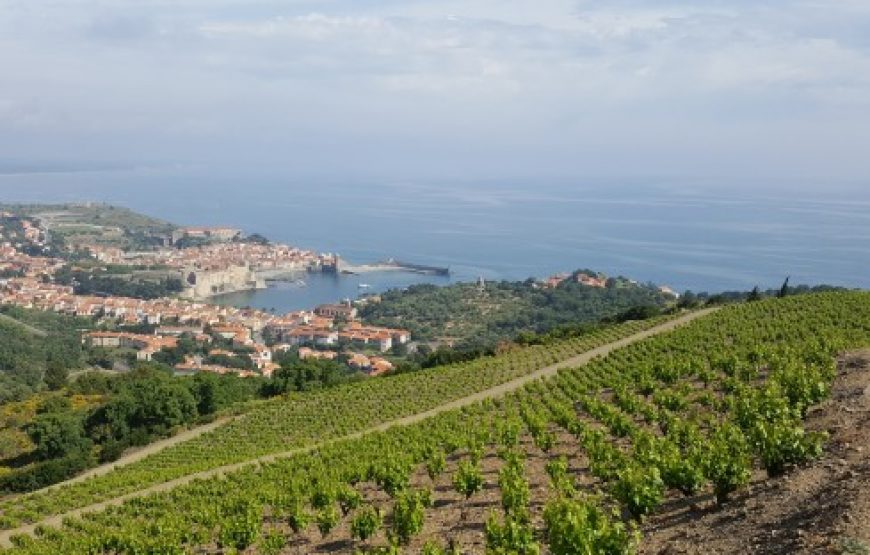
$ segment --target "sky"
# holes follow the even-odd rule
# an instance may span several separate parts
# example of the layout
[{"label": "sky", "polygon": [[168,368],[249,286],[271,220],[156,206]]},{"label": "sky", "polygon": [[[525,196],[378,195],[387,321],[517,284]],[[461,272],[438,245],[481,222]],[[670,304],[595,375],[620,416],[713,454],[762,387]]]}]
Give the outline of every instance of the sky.
[{"label": "sky", "polygon": [[608,0],[0,0],[0,173],[119,167],[198,167],[214,172],[264,171],[290,175],[494,178],[647,175],[868,179],[870,165],[870,0],[731,0],[657,1]]}]

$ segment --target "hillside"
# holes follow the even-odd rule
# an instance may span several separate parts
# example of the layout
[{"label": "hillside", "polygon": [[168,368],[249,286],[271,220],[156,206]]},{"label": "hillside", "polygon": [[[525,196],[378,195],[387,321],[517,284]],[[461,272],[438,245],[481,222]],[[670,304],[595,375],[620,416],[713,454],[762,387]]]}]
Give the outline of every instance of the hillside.
[{"label": "hillside", "polygon": [[135,212],[127,208],[98,203],[81,204],[0,204],[0,211],[7,211],[35,219],[48,230],[50,238],[54,243],[70,246],[95,244],[133,250],[159,245],[178,227],[173,224]]},{"label": "hillside", "polygon": [[[322,418],[286,414],[303,398],[290,396],[284,409],[231,423],[240,435],[222,436],[221,429],[200,438],[196,451],[179,451],[161,463],[169,466],[195,452],[219,457],[245,437],[304,435],[341,438],[272,462],[189,483],[100,512],[69,520],[57,531],[42,529],[40,539],[20,539],[13,553],[140,552],[350,553],[356,550],[386,553],[498,552],[503,553],[629,553],[641,548],[666,526],[660,518],[678,506],[706,511],[710,518],[748,519],[748,511],[729,513],[750,495],[814,467],[822,478],[829,471],[812,463],[826,450],[839,450],[824,434],[806,430],[804,424],[838,431],[834,424],[815,420],[816,406],[835,392],[842,402],[843,367],[835,366],[835,356],[870,344],[870,293],[829,293],[728,306],[679,329],[615,350],[608,356],[531,383],[495,401],[488,400],[361,436],[349,434],[356,427],[370,425],[375,406],[412,414],[438,403],[438,392],[475,383],[457,384],[455,372],[425,372],[365,383],[365,389],[338,388],[315,401]],[[105,496],[115,483],[105,479],[2,505],[3,516],[28,518],[80,502],[80,496]],[[845,545],[865,549],[863,531],[847,523],[829,528],[834,535],[798,548],[810,554]],[[736,552],[773,552],[779,541],[775,533],[730,537]],[[864,455],[847,453],[852,480],[867,472]],[[478,367],[477,380],[512,367],[503,363]],[[672,522],[679,532],[692,516]],[[632,534],[637,521],[647,541]],[[860,516],[861,506],[852,506],[847,514]]]},{"label": "hillside", "polygon": [[[65,382],[66,373],[85,366],[79,330],[91,326],[90,321],[46,312],[29,310],[4,305],[0,310],[0,404],[12,400],[21,400],[33,393],[49,386],[57,387]],[[50,383],[46,385],[46,372]]]},{"label": "hillside", "polygon": [[830,434],[825,452],[818,461],[795,469],[787,475],[773,479],[757,474],[744,494],[719,511],[707,501],[689,505],[677,502],[666,504],[658,514],[643,524],[645,539],[640,551],[645,554],[654,554],[668,548],[671,552],[697,555],[715,553],[730,554],[749,550],[772,555],[789,555],[795,553],[840,553],[847,555],[867,553],[870,546],[870,469],[867,452],[870,448],[870,350],[864,349],[837,357],[838,374],[833,383],[830,398],[809,411],[806,426],[808,430]]},{"label": "hillside", "polygon": [[501,340],[513,339],[522,332],[545,332],[559,325],[593,323],[639,306],[662,307],[675,299],[663,294],[654,287],[637,285],[625,280],[612,280],[608,287],[592,287],[567,279],[555,287],[546,287],[532,280],[521,282],[487,282],[483,288],[473,283],[459,283],[441,287],[426,284],[412,286],[404,290],[393,290],[379,296],[379,302],[366,303],[361,309],[361,317],[370,324],[409,329],[417,339],[475,346],[490,346]]},{"label": "hillside", "polygon": [[424,411],[524,376],[547,366],[654,327],[664,321],[660,320],[632,322],[557,344],[520,350],[501,355],[424,371],[340,386],[336,388],[303,394],[293,394],[258,405],[243,417],[213,432],[101,477],[51,492],[29,495],[0,503],[0,528],[10,528],[39,517],[109,499],[194,473],[294,449],[310,447],[318,442],[338,438]]}]

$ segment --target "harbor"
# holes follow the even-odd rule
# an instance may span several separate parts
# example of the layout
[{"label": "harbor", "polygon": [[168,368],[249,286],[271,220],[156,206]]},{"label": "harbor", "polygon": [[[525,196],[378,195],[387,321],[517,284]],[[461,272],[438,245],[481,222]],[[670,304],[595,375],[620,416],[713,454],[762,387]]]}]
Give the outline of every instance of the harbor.
[{"label": "harbor", "polygon": [[267,310],[274,309],[278,312],[287,312],[306,309],[320,304],[331,303],[345,299],[353,300],[362,296],[377,295],[391,289],[401,289],[420,284],[447,285],[459,279],[471,279],[471,277],[452,273],[447,276],[403,271],[395,267],[377,268],[373,265],[367,265],[363,271],[355,274],[322,272],[308,272],[297,274],[294,279],[267,280],[268,288],[238,292],[214,297],[209,301],[217,304],[240,307],[247,306]]}]

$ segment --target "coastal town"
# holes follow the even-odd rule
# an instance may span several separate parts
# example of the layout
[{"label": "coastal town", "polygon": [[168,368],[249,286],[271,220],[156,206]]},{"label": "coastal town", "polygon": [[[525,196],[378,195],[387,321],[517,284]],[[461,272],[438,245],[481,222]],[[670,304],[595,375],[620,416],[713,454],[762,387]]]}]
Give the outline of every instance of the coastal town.
[{"label": "coastal town", "polygon": [[[262,310],[219,305],[208,301],[214,296],[233,291],[263,288],[267,279],[288,279],[312,271],[339,272],[342,264],[338,257],[271,242],[260,236],[248,238],[238,229],[227,227],[178,228],[146,238],[154,247],[133,249],[116,240],[120,235],[114,228],[95,236],[89,231],[85,238],[69,234],[60,248],[52,229],[39,218],[0,210],[0,304],[65,314],[87,319],[92,324],[82,332],[82,342],[90,347],[124,353],[130,363],[155,361],[170,365],[178,376],[206,372],[270,378],[281,366],[276,360],[289,355],[304,360],[341,362],[349,371],[375,376],[391,372],[414,344],[409,330],[370,325],[360,321],[358,305],[379,300],[375,294],[356,301],[347,300],[282,314]],[[150,298],[93,291],[84,293],[78,280],[111,268],[113,273],[105,274],[115,283],[127,280],[175,280],[176,290]],[[554,289],[569,280],[594,290],[620,286],[620,281],[592,271],[556,274],[533,284],[540,289]],[[428,267],[409,265],[412,271],[439,271]],[[678,295],[663,285],[658,291],[674,298]],[[481,277],[477,286],[483,291],[486,283]]]},{"label": "coastal town", "polygon": [[[205,355],[188,355],[173,368],[180,375],[202,372],[270,377],[280,366],[273,360],[278,354],[294,351],[300,359],[342,359],[354,370],[373,376],[390,372],[394,365],[382,355],[396,346],[408,344],[412,338],[407,330],[368,326],[357,321],[357,310],[350,301],[284,314],[276,314],[254,309],[243,309],[190,300],[183,295],[153,299],[76,294],[74,286],[53,283],[53,275],[66,264],[62,259],[32,254],[47,246],[47,232],[36,221],[0,212],[0,222],[12,220],[15,224],[13,233],[4,225],[0,242],[0,304],[55,312],[92,319],[96,328],[83,332],[82,342],[94,347],[131,350],[138,361],[152,361],[161,351],[176,349],[182,339],[193,341]],[[330,255],[320,255],[285,245],[235,242],[241,232],[224,228],[194,228],[180,233],[213,239],[213,243],[177,249],[161,248],[150,252],[128,253],[116,247],[86,245],[88,256],[104,264],[139,266],[161,266],[186,272],[187,291],[213,275],[234,268],[244,268],[245,272],[268,271],[283,272],[306,271],[334,258]],[[250,361],[249,365],[222,365],[207,362],[216,358],[230,360],[240,357]],[[128,331],[144,327],[153,330],[150,334]],[[217,342],[223,346],[211,348]]]}]

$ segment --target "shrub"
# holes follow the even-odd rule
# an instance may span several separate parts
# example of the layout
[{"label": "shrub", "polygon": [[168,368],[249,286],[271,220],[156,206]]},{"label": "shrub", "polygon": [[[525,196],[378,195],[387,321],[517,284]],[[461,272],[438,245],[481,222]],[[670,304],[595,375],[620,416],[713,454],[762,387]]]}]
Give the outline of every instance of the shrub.
[{"label": "shrub", "polygon": [[340,488],[337,494],[338,501],[342,512],[345,516],[350,512],[360,506],[362,502],[362,497],[359,492],[349,485],[345,485]]},{"label": "shrub", "polygon": [[521,464],[518,467],[509,465],[504,466],[499,473],[499,485],[501,492],[501,496],[502,506],[506,514],[516,521],[525,522],[528,518],[528,505],[530,497],[529,485],[523,474],[523,468]]},{"label": "shrub", "polygon": [[446,466],[446,458],[444,452],[440,450],[432,450],[429,454],[425,463],[428,476],[434,481],[444,470]]},{"label": "shrub", "polygon": [[550,552],[554,555],[594,554],[599,555],[624,555],[633,553],[636,542],[636,535],[629,531],[625,524],[619,521],[614,515],[610,515],[593,501],[559,498],[548,503],[545,508],[544,519]]},{"label": "shrub", "polygon": [[467,499],[483,488],[483,478],[479,468],[469,461],[463,461],[460,464],[453,481],[456,491],[462,494]]},{"label": "shrub", "polygon": [[431,492],[426,490],[418,492],[404,492],[395,500],[392,516],[392,537],[400,544],[407,544],[413,536],[419,533],[423,529],[425,508],[431,505]]},{"label": "shrub", "polygon": [[339,514],[333,505],[321,509],[317,514],[315,518],[317,525],[322,537],[326,537],[337,525],[339,521]]},{"label": "shrub", "polygon": [[821,456],[823,443],[826,437],[824,433],[806,433],[798,421],[784,420],[775,422],[757,422],[751,433],[753,445],[759,456],[763,465],[770,476],[776,476],[781,475],[788,464],[799,464]]},{"label": "shrub", "polygon": [[612,487],[614,497],[619,500],[634,517],[639,519],[656,509],[661,503],[664,497],[665,485],[657,467],[644,467],[632,463],[625,467],[617,473],[617,478]]},{"label": "shrub", "polygon": [[382,525],[383,519],[381,512],[371,506],[366,506],[359,511],[354,517],[351,522],[351,531],[352,537],[365,542],[373,536]]},{"label": "shrub", "polygon": [[250,502],[239,502],[231,509],[231,513],[221,521],[219,535],[219,544],[223,547],[229,547],[239,550],[243,550],[255,543],[260,533],[262,514],[262,509]]},{"label": "shrub", "polygon": [[540,547],[535,538],[534,531],[528,523],[515,520],[508,515],[501,524],[495,514],[491,514],[485,525],[486,550],[487,554],[496,555],[539,555]]},{"label": "shrub", "polygon": [[706,474],[713,484],[717,502],[720,504],[726,501],[729,495],[747,483],[751,477],[751,459],[749,453],[749,447],[743,434],[737,427],[729,423],[722,423],[713,432],[710,439],[710,451],[707,463]]},{"label": "shrub", "polygon": [[278,555],[285,546],[286,544],[286,539],[282,533],[278,530],[272,529],[263,534],[260,540],[259,549],[260,553],[267,555]]},{"label": "shrub", "polygon": [[286,515],[287,522],[290,527],[295,533],[299,533],[307,527],[311,521],[312,516],[305,508],[300,499],[294,499],[287,510]]}]

